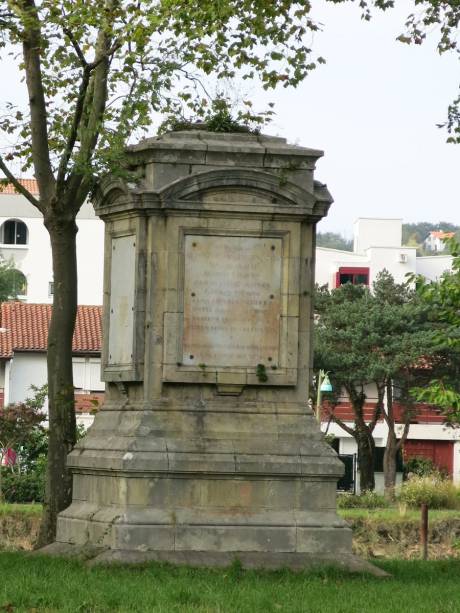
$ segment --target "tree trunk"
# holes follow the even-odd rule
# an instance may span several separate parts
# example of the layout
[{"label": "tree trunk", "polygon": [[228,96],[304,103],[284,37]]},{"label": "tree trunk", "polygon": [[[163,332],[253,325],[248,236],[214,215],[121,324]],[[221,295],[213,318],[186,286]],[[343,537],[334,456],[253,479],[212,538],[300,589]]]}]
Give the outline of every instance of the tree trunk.
[{"label": "tree trunk", "polygon": [[72,450],[76,441],[76,424],[72,364],[72,342],[77,310],[76,224],[74,217],[53,211],[45,221],[51,240],[54,281],[53,310],[49,329],[47,362],[48,374],[49,420],[49,440],[46,487],[42,522],[37,545],[43,546],[55,540],[58,513],[70,505],[72,498],[72,477],[66,467],[67,454]]},{"label": "tree trunk", "polygon": [[374,460],[374,451],[375,445],[372,434],[369,430],[365,427],[356,430],[355,439],[357,443],[358,451],[358,457],[360,480],[360,488],[361,492],[366,491],[373,491],[375,487]]},{"label": "tree trunk", "polygon": [[396,460],[398,451],[397,440],[394,431],[389,431],[388,434],[384,455],[383,463],[384,475],[384,491],[385,497],[392,502],[395,498],[396,473],[397,465]]}]

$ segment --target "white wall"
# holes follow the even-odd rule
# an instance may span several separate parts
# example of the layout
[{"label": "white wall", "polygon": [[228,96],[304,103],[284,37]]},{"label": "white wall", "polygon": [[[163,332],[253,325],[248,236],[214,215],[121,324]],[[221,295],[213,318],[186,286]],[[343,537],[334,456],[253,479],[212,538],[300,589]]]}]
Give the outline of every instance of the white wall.
[{"label": "white wall", "polygon": [[354,252],[361,253],[372,247],[399,247],[402,243],[402,219],[372,218],[358,218],[354,223],[353,232],[354,230]]},{"label": "white wall", "polygon": [[444,272],[452,269],[453,257],[446,254],[446,256],[432,256],[418,257],[416,261],[416,273],[422,275],[427,279],[431,281],[437,280]]},{"label": "white wall", "polygon": [[[20,402],[33,395],[30,389],[32,384],[39,387],[47,383],[46,353],[18,352],[7,363],[5,371],[5,404]],[[73,362],[74,386],[88,392],[104,391],[105,385],[100,379],[100,358],[74,357]],[[83,387],[87,385],[91,387]]]},{"label": "white wall", "polygon": [[407,274],[416,272],[416,248],[410,247],[372,247],[367,250],[370,268],[370,277],[369,281],[370,287],[381,271],[385,269],[392,275],[396,283],[403,283],[407,281]]},{"label": "white wall", "polygon": [[[49,292],[49,283],[53,281],[51,250],[48,232],[43,224],[42,218],[38,211],[22,196],[4,194],[0,193],[0,227],[7,219],[18,219],[24,222],[28,229],[28,245],[10,245],[0,244],[0,255],[6,259],[13,259],[17,268],[25,274],[28,286],[26,301],[30,303],[52,303],[52,297]],[[85,203],[77,219],[79,230],[77,236],[78,300],[79,304],[102,304],[103,254],[104,232],[104,223],[96,217],[91,204]]]}]

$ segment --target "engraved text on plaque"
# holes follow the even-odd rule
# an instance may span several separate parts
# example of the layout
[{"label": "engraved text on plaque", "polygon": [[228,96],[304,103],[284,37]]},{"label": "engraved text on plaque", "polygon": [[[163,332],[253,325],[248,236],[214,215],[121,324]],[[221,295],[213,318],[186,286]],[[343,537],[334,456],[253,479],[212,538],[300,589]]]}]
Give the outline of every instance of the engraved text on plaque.
[{"label": "engraved text on plaque", "polygon": [[255,367],[259,362],[273,367],[278,365],[281,292],[282,242],[280,238],[236,236],[185,235],[183,365],[220,367]]}]

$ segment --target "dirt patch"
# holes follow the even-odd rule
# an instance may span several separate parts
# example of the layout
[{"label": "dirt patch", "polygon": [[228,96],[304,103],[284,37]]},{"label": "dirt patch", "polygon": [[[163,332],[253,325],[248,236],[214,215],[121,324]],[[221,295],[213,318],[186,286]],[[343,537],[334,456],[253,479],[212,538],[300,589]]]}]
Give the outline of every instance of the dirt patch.
[{"label": "dirt patch", "polygon": [[[420,558],[421,553],[420,538],[420,522],[416,520],[378,521],[371,519],[355,519],[347,520],[353,530],[353,552],[361,556],[371,558],[388,558],[409,559]],[[454,557],[460,557],[460,516],[459,519],[444,519],[432,520],[429,525],[428,546],[428,555],[430,559],[440,559]]]},{"label": "dirt patch", "polygon": [[40,521],[40,516],[28,515],[17,513],[17,514],[0,515],[0,550],[31,550],[37,537]]}]

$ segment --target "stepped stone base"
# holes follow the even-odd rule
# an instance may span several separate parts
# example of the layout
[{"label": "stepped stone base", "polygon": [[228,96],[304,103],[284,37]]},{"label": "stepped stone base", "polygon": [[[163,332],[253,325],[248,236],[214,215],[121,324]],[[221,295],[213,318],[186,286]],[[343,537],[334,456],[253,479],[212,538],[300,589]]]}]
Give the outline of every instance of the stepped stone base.
[{"label": "stepped stone base", "polygon": [[270,570],[287,569],[297,572],[327,567],[331,567],[352,573],[366,573],[379,578],[389,577],[389,574],[369,562],[349,553],[322,554],[279,552],[254,552],[240,551],[230,552],[174,551],[150,551],[116,550],[89,545],[81,546],[56,542],[36,552],[37,554],[67,557],[82,560],[91,566],[120,564],[125,565],[155,562],[206,568],[226,568],[237,560],[244,569],[259,569]]}]

